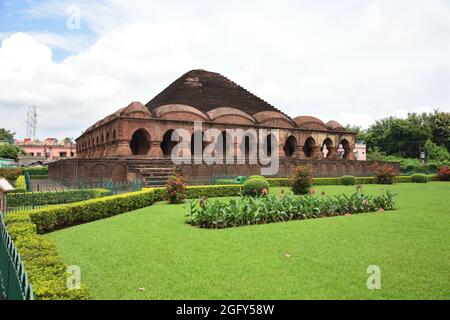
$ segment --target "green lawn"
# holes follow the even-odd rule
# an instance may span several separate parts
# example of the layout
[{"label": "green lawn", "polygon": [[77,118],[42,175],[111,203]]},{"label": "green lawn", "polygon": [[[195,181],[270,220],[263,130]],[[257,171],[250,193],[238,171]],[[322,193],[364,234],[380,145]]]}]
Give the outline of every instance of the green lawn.
[{"label": "green lawn", "polygon": [[[421,299],[450,299],[450,183],[435,182],[426,184],[399,184],[387,187],[397,193],[397,210],[383,213],[373,213],[344,217],[328,218],[217,230],[209,230],[192,227],[184,223],[185,206],[160,203],[144,209],[49,234],[68,263],[80,266],[83,280],[95,299]],[[368,290],[366,286],[368,265],[377,265],[381,267],[382,290]],[[317,188],[318,192],[324,191],[329,194],[354,191],[354,187],[326,186]],[[366,185],[363,192],[380,193],[380,185]]]}]

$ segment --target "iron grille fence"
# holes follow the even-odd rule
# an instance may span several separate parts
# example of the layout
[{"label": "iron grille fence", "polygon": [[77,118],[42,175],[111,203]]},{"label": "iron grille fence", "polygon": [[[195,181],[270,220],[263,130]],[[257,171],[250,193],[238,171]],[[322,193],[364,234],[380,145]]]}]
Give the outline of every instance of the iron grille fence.
[{"label": "iron grille fence", "polygon": [[33,291],[19,254],[8,232],[4,223],[4,213],[0,211],[0,300],[34,300]]}]

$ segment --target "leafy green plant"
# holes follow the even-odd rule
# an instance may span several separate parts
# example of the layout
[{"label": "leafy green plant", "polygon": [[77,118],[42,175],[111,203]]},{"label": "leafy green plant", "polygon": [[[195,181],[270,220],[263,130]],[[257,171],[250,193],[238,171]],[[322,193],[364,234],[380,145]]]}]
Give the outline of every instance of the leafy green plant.
[{"label": "leafy green plant", "polygon": [[190,201],[188,205],[188,212],[186,218],[186,222],[194,226],[205,228],[225,228],[246,225],[259,224],[333,216],[379,211],[394,210],[394,203],[393,199],[395,195],[388,191],[383,194],[376,196],[370,196],[358,191],[350,196],[344,194],[333,197],[319,197],[311,195],[305,196],[282,195],[281,197],[270,195],[266,197],[252,197],[246,196],[239,199],[232,199],[228,202],[217,200],[212,201],[203,199],[199,201]]},{"label": "leafy green plant", "polygon": [[411,177],[411,182],[416,183],[427,183],[428,181],[428,176],[425,174],[413,174]]},{"label": "leafy green plant", "polygon": [[2,177],[10,181],[16,181],[17,178],[22,174],[22,170],[19,168],[0,168],[0,177]]},{"label": "leafy green plant", "polygon": [[251,197],[260,196],[267,194],[269,190],[269,183],[264,179],[255,178],[253,179],[249,179],[244,183],[243,188],[243,194]]},{"label": "leafy green plant", "polygon": [[292,190],[295,195],[301,195],[308,194],[313,182],[312,175],[312,168],[309,166],[300,166],[295,169],[295,171],[293,176],[291,179],[291,186]]},{"label": "leafy green plant", "polygon": [[248,180],[255,179],[265,180],[267,179],[263,176],[259,175],[253,175],[249,177],[248,176]]},{"label": "leafy green plant", "polygon": [[356,180],[354,176],[347,175],[340,177],[340,181],[342,185],[354,185],[356,182]]},{"label": "leafy green plant", "polygon": [[27,191],[27,187],[26,180],[24,175],[21,175],[16,179],[15,184],[15,192],[25,192]]}]

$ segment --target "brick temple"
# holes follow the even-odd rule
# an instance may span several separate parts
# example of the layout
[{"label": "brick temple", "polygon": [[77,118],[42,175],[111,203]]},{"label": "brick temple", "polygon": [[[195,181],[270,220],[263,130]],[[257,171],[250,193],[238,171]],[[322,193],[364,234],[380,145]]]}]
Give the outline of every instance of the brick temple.
[{"label": "brick temple", "polygon": [[[312,116],[300,116],[292,118],[276,108],[220,74],[203,70],[193,70],[183,75],[145,105],[139,102],[134,102],[97,122],[86,130],[77,140],[77,158],[60,160],[49,164],[49,175],[51,179],[62,181],[79,181],[88,182],[109,179],[120,181],[140,179],[151,185],[163,180],[171,172],[173,165],[170,156],[175,142],[171,141],[172,132],[177,129],[187,129],[194,137],[194,122],[201,121],[204,129],[215,128],[222,131],[226,140],[225,130],[230,128],[246,130],[250,128],[279,129],[278,145],[280,154],[278,177],[286,177],[291,175],[296,165],[303,164],[312,164],[316,176],[340,176],[346,174],[361,176],[371,175],[371,162],[356,161],[353,152],[355,145],[355,133],[347,132],[342,125],[333,120],[326,123]],[[184,164],[180,168],[192,183],[209,183],[213,177],[259,174],[261,165],[248,163],[228,165]],[[249,140],[232,141],[236,155],[247,152]],[[258,137],[257,141],[264,141],[270,137]]]}]

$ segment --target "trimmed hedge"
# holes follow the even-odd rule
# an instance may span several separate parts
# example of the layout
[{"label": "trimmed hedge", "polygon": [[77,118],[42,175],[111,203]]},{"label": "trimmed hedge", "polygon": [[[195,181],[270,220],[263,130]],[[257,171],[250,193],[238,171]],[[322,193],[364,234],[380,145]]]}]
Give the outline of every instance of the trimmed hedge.
[{"label": "trimmed hedge", "polygon": [[48,167],[28,167],[22,169],[22,173],[29,172],[27,173],[31,176],[48,176]]},{"label": "trimmed hedge", "polygon": [[257,196],[261,196],[266,188],[267,192],[269,189],[269,183],[264,179],[258,178],[254,178],[246,181],[243,186],[243,190],[242,193],[247,196],[253,196],[251,197]]},{"label": "trimmed hedge", "polygon": [[[167,192],[165,188],[146,188],[141,191],[89,200],[28,211],[32,222],[37,225],[37,232],[41,234],[68,227],[109,217],[119,214],[150,206],[156,201],[162,201],[167,199]],[[241,194],[242,190],[242,186],[231,185],[219,186],[197,186],[187,187],[186,197],[192,199],[206,197],[237,196]]]},{"label": "trimmed hedge", "polygon": [[342,185],[355,185],[356,181],[355,177],[353,176],[347,175],[340,177],[340,181]]},{"label": "trimmed hedge", "polygon": [[[338,185],[342,185],[341,178],[337,177],[335,178],[313,178],[313,185],[315,186]],[[267,180],[269,183],[270,187],[290,187],[290,178],[268,178]],[[375,184],[374,177],[355,177],[355,184]],[[393,179],[395,183],[411,183],[411,176],[397,176]],[[427,176],[429,181],[438,181],[437,175],[433,174]]]},{"label": "trimmed hedge", "polygon": [[111,195],[110,191],[106,189],[80,189],[78,190],[72,190],[49,192],[27,192],[21,193],[17,192],[8,194],[8,207],[14,207],[39,206],[59,204],[76,202],[103,197],[106,196]]},{"label": "trimmed hedge", "polygon": [[422,174],[418,173],[419,174],[413,174],[411,177],[411,182],[416,183],[427,183],[428,181],[428,176],[426,174]]},{"label": "trimmed hedge", "polygon": [[24,175],[21,175],[16,179],[15,184],[15,191],[13,192],[25,192],[27,191],[27,187],[26,180]]},{"label": "trimmed hedge", "polygon": [[22,213],[14,213],[5,216],[5,223],[9,233],[19,251],[33,289],[35,299],[40,300],[86,300],[90,298],[90,294],[82,283],[80,290],[68,290],[67,283],[68,274],[66,273],[67,267],[62,258],[58,255],[56,247],[50,239],[36,234],[36,225],[32,223],[28,214]]}]

